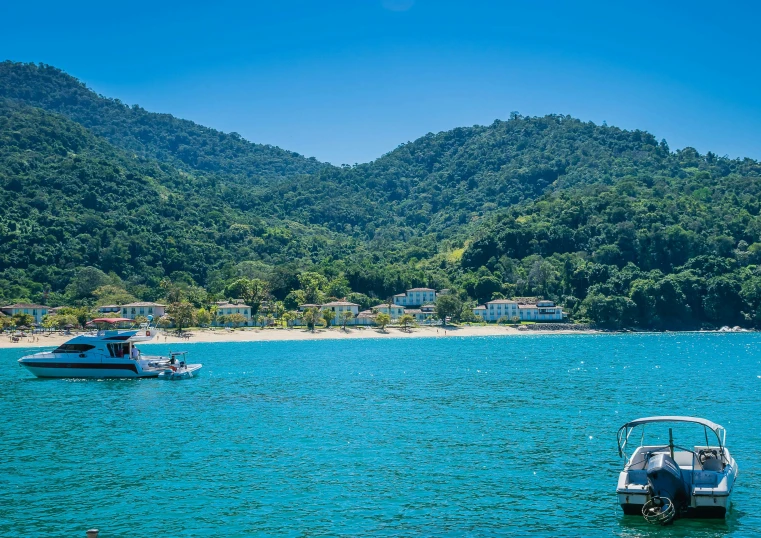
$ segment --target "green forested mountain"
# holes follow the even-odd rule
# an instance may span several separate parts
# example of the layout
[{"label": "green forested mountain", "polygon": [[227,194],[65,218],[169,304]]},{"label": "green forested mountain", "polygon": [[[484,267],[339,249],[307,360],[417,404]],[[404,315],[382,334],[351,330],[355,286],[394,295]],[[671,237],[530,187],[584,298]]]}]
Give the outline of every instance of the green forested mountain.
[{"label": "green forested mountain", "polygon": [[598,185],[549,194],[533,202],[510,209],[483,228],[465,252],[461,265],[476,271],[500,275],[500,279],[514,284],[519,294],[529,290],[561,300],[578,315],[608,326],[634,326],[668,328],[693,328],[708,324],[761,323],[761,222],[761,164],[753,160],[734,161],[710,155],[702,156],[690,148],[673,154],[669,161],[679,163],[660,174],[650,173],[623,177],[612,186]]},{"label": "green forested mountain", "polygon": [[691,148],[673,152],[649,133],[595,125],[566,116],[522,117],[429,135],[401,146],[371,163],[337,168],[270,146],[252,144],[238,137],[96,95],[71,76],[49,66],[4,62],[0,72],[0,300],[41,300],[45,289],[51,301],[88,303],[98,300],[97,296],[71,292],[84,266],[108,273],[109,282],[144,300],[166,295],[166,281],[183,282],[199,305],[206,293],[224,295],[238,278],[261,279],[276,300],[291,299],[318,287],[324,296],[351,296],[364,305],[414,285],[455,288],[468,306],[497,297],[540,295],[562,302],[575,319],[588,319],[603,325],[676,328],[761,323],[761,284],[755,263],[761,263],[761,229],[758,200],[761,166],[758,162],[701,155]]},{"label": "green forested mountain", "polygon": [[6,62],[0,62],[0,98],[14,99],[29,105],[61,114],[88,128],[92,133],[137,156],[169,163],[178,168],[210,174],[220,174],[246,180],[249,185],[272,179],[316,172],[325,165],[315,160],[273,146],[249,143],[234,133],[227,134],[164,114],[151,113],[136,105],[132,106],[96,94],[75,78],[52,66]]},{"label": "green forested mountain", "polygon": [[210,271],[238,261],[256,259],[272,265],[294,260],[311,260],[312,253],[329,254],[334,248],[340,256],[340,243],[332,234],[285,223],[268,223],[253,214],[239,211],[225,202],[208,183],[157,162],[128,155],[69,119],[37,109],[0,100],[0,269],[5,278],[0,283],[5,300],[22,298],[46,288],[62,291],[79,267],[95,266],[129,281],[143,296],[155,293],[162,278],[172,275],[208,285],[215,277]]}]

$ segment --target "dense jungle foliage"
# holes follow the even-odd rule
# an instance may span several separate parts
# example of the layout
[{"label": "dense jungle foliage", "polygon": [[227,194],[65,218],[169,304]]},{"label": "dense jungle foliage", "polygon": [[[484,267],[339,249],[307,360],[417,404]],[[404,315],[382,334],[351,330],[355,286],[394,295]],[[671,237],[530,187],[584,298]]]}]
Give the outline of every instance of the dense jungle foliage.
[{"label": "dense jungle foliage", "polygon": [[366,164],[336,167],[161,114],[97,95],[74,78],[51,66],[3,62],[0,71],[0,302],[24,300],[54,304],[93,305],[124,297],[162,301],[179,289],[197,307],[217,298],[230,297],[250,285],[291,309],[301,299],[350,298],[366,307],[414,285],[455,288],[465,305],[461,318],[469,319],[471,306],[497,297],[544,296],[562,303],[573,318],[612,327],[678,328],[761,323],[759,192],[761,165],[752,159],[732,160],[687,149],[675,152],[648,133],[586,123],[567,116],[523,117],[515,113],[506,121],[426,135]]}]

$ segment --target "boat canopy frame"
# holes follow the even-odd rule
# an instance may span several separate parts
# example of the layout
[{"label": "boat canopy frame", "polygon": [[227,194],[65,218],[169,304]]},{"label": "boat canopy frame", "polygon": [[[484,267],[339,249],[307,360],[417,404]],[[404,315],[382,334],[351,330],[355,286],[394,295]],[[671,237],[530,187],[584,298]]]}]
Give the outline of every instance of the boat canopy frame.
[{"label": "boat canopy frame", "polygon": [[716,436],[721,453],[723,454],[726,440],[726,431],[724,427],[709,420],[697,417],[683,416],[654,416],[650,417],[641,418],[628,422],[620,427],[617,433],[617,439],[619,456],[628,458],[625,450],[629,440],[629,437],[636,427],[643,426],[642,438],[644,441],[644,426],[647,424],[664,422],[683,423],[691,423],[703,426],[706,437],[706,446],[709,446],[707,431],[711,430]]}]

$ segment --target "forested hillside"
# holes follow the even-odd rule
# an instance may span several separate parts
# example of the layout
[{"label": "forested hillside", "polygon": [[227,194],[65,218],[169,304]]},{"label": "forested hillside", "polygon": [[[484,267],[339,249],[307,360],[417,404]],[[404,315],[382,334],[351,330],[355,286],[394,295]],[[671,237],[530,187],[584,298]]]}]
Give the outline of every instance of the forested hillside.
[{"label": "forested hillside", "polygon": [[713,155],[702,156],[690,148],[672,155],[679,168],[672,167],[659,174],[624,177],[613,186],[601,185],[551,194],[531,203],[514,208],[483,229],[463,255],[463,266],[488,275],[499,275],[499,280],[515,286],[518,295],[530,291],[560,300],[577,315],[611,327],[634,326],[665,328],[696,328],[704,324],[761,324],[761,222],[761,164],[751,160],[735,161]]},{"label": "forested hillside", "polygon": [[543,296],[561,302],[574,318],[613,327],[690,328],[728,324],[761,325],[759,190],[761,165],[752,159],[733,160],[686,149],[675,152],[648,133],[586,123],[567,116],[523,117],[514,113],[509,120],[428,135],[401,146],[371,163],[337,168],[272,146],[253,144],[238,137],[96,95],[74,78],[50,66],[5,62],[0,64],[0,300],[92,304],[110,299],[81,282],[85,277],[144,301],[164,298],[179,285],[195,305],[238,293],[242,282],[291,307],[302,298],[351,298],[365,307],[411,286],[453,287],[465,305],[461,318],[468,319],[473,305],[498,297]]},{"label": "forested hillside", "polygon": [[95,136],[80,125],[58,115],[0,100],[0,249],[0,288],[5,301],[39,295],[43,287],[62,292],[79,267],[95,266],[129,281],[134,291],[147,299],[158,292],[161,279],[170,276],[211,286],[217,277],[209,272],[239,261],[255,259],[271,265],[296,260],[312,261],[312,254],[327,255],[335,248],[340,255],[339,242],[329,233],[320,234],[318,230],[267,222],[250,213],[241,212],[225,203],[206,182],[189,178],[185,173],[153,161],[133,158]]},{"label": "forested hillside", "polygon": [[224,174],[228,177],[246,179],[249,185],[273,179],[316,172],[323,167],[322,163],[273,146],[249,143],[234,133],[226,134],[170,115],[149,112],[136,105],[132,106],[96,94],[75,78],[52,66],[20,63],[6,61],[0,63],[0,97],[18,100],[26,104],[64,115],[121,148],[140,157],[171,163],[176,167],[208,174]]}]

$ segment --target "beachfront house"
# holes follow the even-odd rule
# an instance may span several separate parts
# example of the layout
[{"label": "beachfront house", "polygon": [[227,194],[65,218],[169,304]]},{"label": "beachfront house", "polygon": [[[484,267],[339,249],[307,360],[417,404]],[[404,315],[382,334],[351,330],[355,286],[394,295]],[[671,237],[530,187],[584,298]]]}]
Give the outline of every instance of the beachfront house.
[{"label": "beachfront house", "polygon": [[407,307],[419,307],[426,304],[434,303],[437,295],[436,291],[431,288],[412,288],[403,293],[397,294],[393,296],[393,300],[394,304]]},{"label": "beachfront house", "polygon": [[155,321],[157,319],[165,315],[166,305],[150,302],[137,302],[121,305],[120,304],[121,316],[128,319],[134,319],[138,317],[145,317],[152,316]]},{"label": "beachfront house", "polygon": [[359,305],[357,304],[345,301],[336,301],[332,302],[326,303],[320,307],[320,312],[329,311],[334,313],[332,324],[335,325],[343,325],[344,321],[343,321],[345,312],[351,312],[352,317],[347,324],[352,326],[354,323],[354,319],[359,315]]},{"label": "beachfront house", "polygon": [[564,317],[561,306],[556,306],[552,301],[544,300],[536,300],[536,302],[531,304],[520,304],[517,300],[501,299],[486,302],[484,305],[477,306],[473,311],[474,315],[486,322],[496,322],[503,318],[510,322],[514,322],[516,318],[520,321],[537,321],[541,322],[556,321],[562,321]]},{"label": "beachfront house", "polygon": [[121,315],[121,311],[122,307],[121,305],[104,305],[97,307],[98,313],[104,317],[109,316],[113,316],[117,317]]},{"label": "beachfront house", "polygon": [[354,325],[367,326],[374,325],[376,318],[377,314],[371,310],[366,310],[359,312],[357,316],[354,321]]},{"label": "beachfront house", "polygon": [[414,309],[405,309],[404,314],[410,315],[414,318],[417,323],[426,323],[430,321],[434,317],[434,313],[432,311],[430,312],[423,311],[422,308]]},{"label": "beachfront house", "polygon": [[534,304],[519,305],[520,317],[521,321],[536,321],[541,322],[558,321],[562,321],[564,317],[561,307],[555,305],[553,301],[539,300]]},{"label": "beachfront house", "polygon": [[0,307],[0,311],[7,316],[13,316],[20,313],[31,315],[34,319],[34,323],[37,324],[41,323],[43,317],[48,314],[49,310],[48,306],[35,304],[21,303]]},{"label": "beachfront house", "polygon": [[372,307],[372,311],[377,314],[381,313],[389,315],[391,320],[395,321],[404,314],[405,310],[403,306],[395,305],[391,305],[384,303]]},{"label": "beachfront house", "polygon": [[223,316],[229,316],[233,314],[241,314],[246,320],[240,325],[247,326],[253,325],[252,320],[252,310],[250,306],[237,301],[233,302],[221,301],[216,303],[216,315],[212,321],[212,326],[220,326],[229,324]]},{"label": "beachfront house", "polygon": [[405,309],[405,314],[409,314],[413,316],[418,323],[430,323],[435,317],[435,304],[427,304],[422,306],[418,309]]},{"label": "beachfront house", "polygon": [[494,322],[504,318],[512,322],[514,318],[520,318],[518,304],[515,300],[501,299],[486,302],[483,306],[476,307],[473,311],[475,315],[484,321],[490,322]]}]

